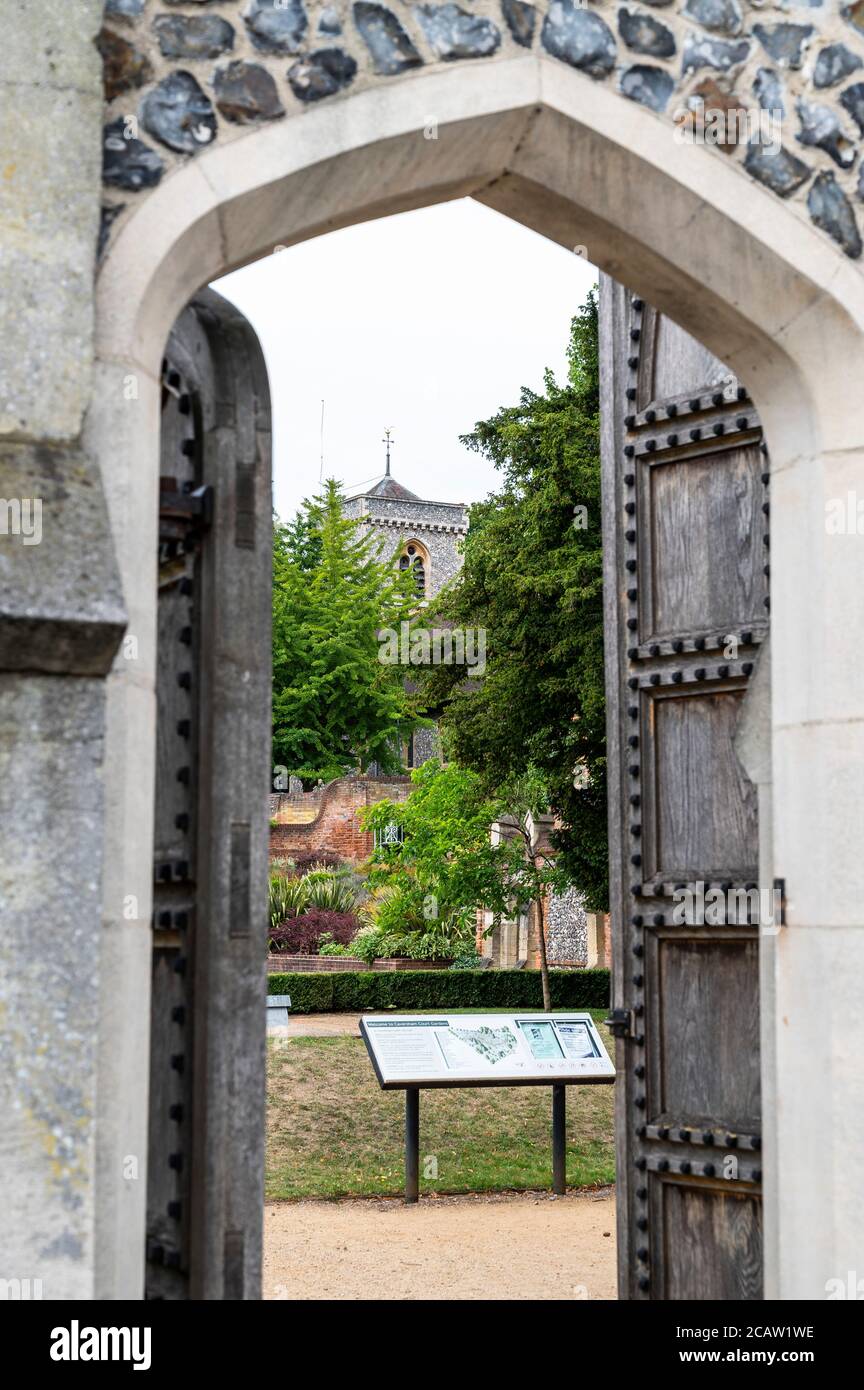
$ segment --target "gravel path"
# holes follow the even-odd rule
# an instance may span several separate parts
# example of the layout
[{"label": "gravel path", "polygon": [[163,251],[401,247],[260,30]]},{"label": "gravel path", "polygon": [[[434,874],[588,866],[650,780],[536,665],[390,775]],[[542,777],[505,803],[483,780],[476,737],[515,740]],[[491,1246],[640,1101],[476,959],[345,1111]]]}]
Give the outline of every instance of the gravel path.
[{"label": "gravel path", "polygon": [[359,1023],[360,1013],[319,1013],[307,1015],[299,1014],[290,1016],[288,1025],[277,1025],[268,1027],[268,1036],[306,1037],[323,1037],[345,1035],[360,1037]]},{"label": "gravel path", "polygon": [[264,1299],[413,1300],[494,1299],[611,1300],[616,1298],[614,1200],[610,1188],[598,1192],[557,1198],[537,1193],[424,1198],[417,1206],[407,1207],[396,1198],[265,1204]]}]

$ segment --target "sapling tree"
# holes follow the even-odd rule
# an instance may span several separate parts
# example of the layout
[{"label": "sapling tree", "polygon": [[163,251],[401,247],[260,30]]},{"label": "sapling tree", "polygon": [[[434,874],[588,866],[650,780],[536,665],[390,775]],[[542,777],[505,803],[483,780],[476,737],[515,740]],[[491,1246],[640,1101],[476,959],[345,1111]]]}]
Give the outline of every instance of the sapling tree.
[{"label": "sapling tree", "polygon": [[[571,883],[541,835],[548,799],[543,780],[533,769],[489,792],[485,781],[471,770],[430,760],[412,773],[413,788],[405,802],[382,800],[362,813],[365,828],[379,832],[368,879],[373,890],[386,888],[379,910],[372,907],[373,918],[386,935],[390,949],[399,948],[400,928],[404,936],[402,952],[422,954],[422,939],[438,943],[439,951],[457,945],[480,909],[492,914],[492,929],[524,905],[533,910],[537,924],[544,1010],[552,1009],[545,935],[545,899],[548,893]],[[399,834],[384,837],[394,827]]]}]

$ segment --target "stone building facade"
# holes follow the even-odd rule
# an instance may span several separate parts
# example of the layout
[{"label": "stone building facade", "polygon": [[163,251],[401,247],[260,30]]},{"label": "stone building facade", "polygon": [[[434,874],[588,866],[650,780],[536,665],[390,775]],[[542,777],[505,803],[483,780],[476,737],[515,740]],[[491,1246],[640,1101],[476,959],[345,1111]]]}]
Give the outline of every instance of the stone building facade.
[{"label": "stone building facade", "polygon": [[424,599],[433,599],[457,575],[462,563],[460,544],[467,533],[468,525],[467,509],[462,503],[447,503],[423,500],[395,480],[390,473],[389,468],[384,477],[368,492],[346,499],[344,506],[345,516],[360,519],[362,532],[374,532],[384,538],[385,554],[401,558],[412,548],[411,560],[417,559],[422,566]]},{"label": "stone building facade", "polygon": [[[611,967],[611,938],[608,915],[588,912],[583,896],[577,888],[572,887],[561,893],[548,891],[543,902],[547,960],[551,968]],[[495,967],[537,969],[540,965],[539,917],[535,905],[523,908],[494,926],[491,912],[477,912],[477,953]],[[551,854],[549,833],[555,823],[552,816],[542,816],[532,825],[532,834],[534,845]],[[493,840],[511,833],[504,824],[493,825],[491,832]]]},{"label": "stone building facade", "polygon": [[[396,480],[390,473],[389,446],[385,476],[369,491],[346,499],[343,509],[346,516],[358,518],[361,532],[373,533],[382,539],[384,555],[391,556],[400,567],[413,569],[423,603],[429,603],[456,577],[462,565],[461,543],[468,531],[468,508],[463,504],[422,500]],[[410,770],[440,753],[437,729],[420,729],[413,734],[404,749],[405,766]]]},{"label": "stone building facade", "polygon": [[[609,915],[588,912],[578,889],[572,888],[562,895],[548,894],[544,903],[547,945],[547,959],[550,969],[612,967],[612,946]],[[491,913],[477,913],[477,952],[484,960],[499,968],[539,969],[540,965],[539,937],[536,911],[532,909],[493,926]]]}]

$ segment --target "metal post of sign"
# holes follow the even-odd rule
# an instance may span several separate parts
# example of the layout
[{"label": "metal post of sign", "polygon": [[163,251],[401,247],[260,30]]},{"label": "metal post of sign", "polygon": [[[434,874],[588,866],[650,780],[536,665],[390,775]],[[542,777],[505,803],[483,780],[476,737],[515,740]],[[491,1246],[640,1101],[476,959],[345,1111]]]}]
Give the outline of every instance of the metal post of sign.
[{"label": "metal post of sign", "polygon": [[405,1204],[418,1203],[419,1196],[419,1087],[408,1086],[405,1093]]},{"label": "metal post of sign", "polygon": [[553,1175],[552,1190],[555,1195],[566,1195],[566,1087],[562,1085],[552,1085],[552,1167]]}]

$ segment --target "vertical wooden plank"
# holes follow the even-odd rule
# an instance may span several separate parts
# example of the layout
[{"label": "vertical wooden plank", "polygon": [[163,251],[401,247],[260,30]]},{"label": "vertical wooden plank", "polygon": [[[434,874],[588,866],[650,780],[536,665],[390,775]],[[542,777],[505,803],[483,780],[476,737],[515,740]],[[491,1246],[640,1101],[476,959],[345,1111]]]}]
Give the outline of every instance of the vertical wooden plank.
[{"label": "vertical wooden plank", "polygon": [[[732,747],[739,714],[767,627],[767,483],[758,418],[744,391],[721,362],[626,289],[603,277],[600,312],[603,520],[614,1027],[618,1031],[616,1106],[620,1297],[760,1297],[758,927],[732,903],[745,900],[759,860],[757,799]],[[672,913],[680,889],[695,897],[715,888],[732,915],[718,925],[697,916],[682,924]],[[735,1190],[716,1184],[718,1176],[735,1181]]]},{"label": "vertical wooden plank", "polygon": [[[625,801],[621,703],[623,699],[626,663],[622,595],[623,558],[619,510],[619,463],[622,440],[620,402],[626,290],[609,276],[600,275],[599,326],[601,409],[601,461],[603,550],[608,811],[612,972],[611,1004],[614,1010],[628,1006],[625,985],[628,945],[624,928],[626,913],[622,833]],[[622,1038],[616,1041],[616,1160],[618,1277],[620,1298],[629,1298],[633,1224],[633,1164],[626,1118],[632,1107],[632,1079],[626,1067],[626,1046]]]},{"label": "vertical wooden plank", "polygon": [[[195,1121],[196,1169],[192,1216],[192,1297],[211,1299],[226,1298],[225,1238],[228,1231],[243,1233],[243,1298],[260,1297],[263,1188],[266,1049],[266,932],[269,819],[272,583],[270,420],[269,390],[263,357],[250,326],[233,307],[208,290],[193,305],[203,329],[212,368],[212,387],[205,424],[205,465],[214,487],[213,543],[204,554],[204,578],[214,599],[206,615],[201,674],[206,696],[202,726],[201,861],[200,912],[206,925],[195,966],[199,1005],[195,1068],[203,1080]],[[238,1268],[236,1259],[226,1271],[234,1279]]]},{"label": "vertical wooden plank", "polygon": [[[176,551],[177,574],[160,631],[166,657],[182,652],[183,673],[167,661],[160,706],[157,845],[182,846],[183,890],[190,896],[182,936],[159,943],[154,994],[150,1145],[154,1221],[148,1284],[151,1297],[212,1299],[260,1297],[263,1193],[266,1022],[266,937],[270,732],[271,498],[269,393],[264,360],[251,328],[228,302],[206,290],[180,316],[167,347],[169,423],[163,438],[163,473],[174,470],[182,500],[200,484],[208,488],[192,569],[186,537]],[[178,1089],[178,1059],[183,1073],[182,1123],[168,1102]],[[178,981],[182,981],[183,1024],[175,1016]],[[164,1210],[182,1178],[184,1199]],[[183,1236],[168,1250],[163,1230]],[[178,739],[186,771],[178,783]],[[187,609],[193,614],[187,635],[181,622]],[[169,1149],[173,1164],[168,1179],[163,1171]],[[183,945],[182,974],[175,969]],[[182,1044],[171,1041],[182,1026]]]}]

